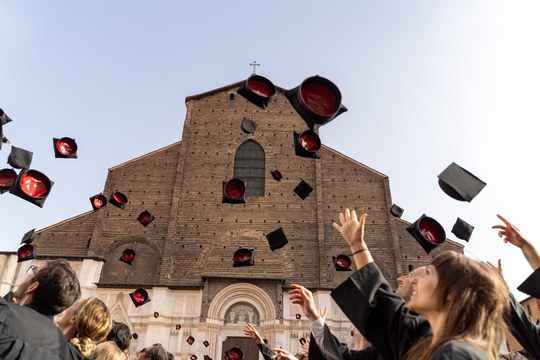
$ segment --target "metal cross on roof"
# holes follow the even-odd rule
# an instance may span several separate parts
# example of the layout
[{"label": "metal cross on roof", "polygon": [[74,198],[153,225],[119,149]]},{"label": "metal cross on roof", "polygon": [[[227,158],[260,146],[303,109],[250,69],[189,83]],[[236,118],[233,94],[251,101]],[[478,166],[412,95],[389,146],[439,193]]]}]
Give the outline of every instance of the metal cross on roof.
[{"label": "metal cross on roof", "polygon": [[254,70],[253,68],[253,75],[257,74],[256,73],[256,66],[260,66],[260,64],[255,61],[252,62],[254,63],[250,63],[250,66],[253,66]]}]

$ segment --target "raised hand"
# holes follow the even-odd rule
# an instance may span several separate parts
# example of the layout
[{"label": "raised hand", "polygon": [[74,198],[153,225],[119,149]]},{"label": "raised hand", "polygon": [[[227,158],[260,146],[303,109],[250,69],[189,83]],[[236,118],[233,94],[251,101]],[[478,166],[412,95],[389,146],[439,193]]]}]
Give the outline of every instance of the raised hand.
[{"label": "raised hand", "polygon": [[287,351],[281,348],[275,348],[271,350],[274,351],[276,354],[271,358],[278,360],[298,360],[296,357]]},{"label": "raised hand", "polygon": [[319,316],[314,300],[312,292],[300,285],[293,284],[291,285],[293,289],[288,292],[288,294],[292,295],[290,298],[293,304],[297,304],[300,305],[305,316],[311,321],[315,321]]},{"label": "raised hand", "polygon": [[264,340],[259,334],[253,325],[247,322],[243,330],[245,335],[246,335],[254,339],[257,344],[261,344],[265,341]]},{"label": "raised hand", "polygon": [[365,221],[368,214],[362,214],[359,220],[355,210],[350,211],[347,207],[344,212],[339,214],[340,221],[341,225],[333,222],[333,227],[338,230],[349,245],[352,251],[355,251],[362,248],[366,247],[364,240],[364,231]]},{"label": "raised hand", "polygon": [[503,220],[504,225],[495,225],[491,227],[494,229],[499,229],[498,236],[503,239],[505,243],[509,242],[518,248],[522,248],[527,242],[527,241],[521,234],[518,228],[513,225],[501,215],[497,214],[497,216],[502,222]]}]

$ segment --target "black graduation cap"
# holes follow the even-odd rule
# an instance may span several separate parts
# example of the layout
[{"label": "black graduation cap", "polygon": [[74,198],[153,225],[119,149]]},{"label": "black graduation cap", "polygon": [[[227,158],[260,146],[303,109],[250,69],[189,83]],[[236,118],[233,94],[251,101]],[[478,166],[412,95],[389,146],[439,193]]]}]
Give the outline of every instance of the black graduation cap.
[{"label": "black graduation cap", "polygon": [[254,254],[253,249],[248,249],[242,248],[234,252],[233,259],[233,267],[253,266],[254,264]]},{"label": "black graduation cap", "polygon": [[130,249],[128,248],[123,251],[119,260],[130,265],[131,265],[134,260],[136,256],[136,252],[132,249]]},{"label": "black graduation cap", "polygon": [[181,330],[181,324],[176,324],[176,328],[175,326],[176,330]]},{"label": "black graduation cap", "polygon": [[10,122],[13,120],[8,116],[7,115],[1,108],[0,111],[0,125],[5,125]]},{"label": "black graduation cap", "polygon": [[458,217],[453,227],[451,232],[457,237],[462,240],[469,241],[470,238],[475,227],[469,224],[465,221]]},{"label": "black graduation cap", "polygon": [[67,137],[60,138],[53,138],[53,143],[55,158],[72,158],[77,159],[77,151],[78,147],[76,143],[75,139]]},{"label": "black graduation cap", "polygon": [[203,344],[205,347],[209,347],[210,343],[206,340],[204,342],[203,340]]},{"label": "black graduation cap", "polygon": [[243,352],[240,347],[234,346],[236,347],[233,347],[228,351],[226,353],[231,360],[242,360],[244,356]]},{"label": "black graduation cap", "polygon": [[187,341],[188,344],[191,345],[195,342],[195,338],[191,336],[189,336],[186,341]]},{"label": "black graduation cap", "polygon": [[273,251],[277,249],[279,249],[285,246],[288,242],[288,241],[282,228],[281,227],[267,234],[266,237],[270,246],[270,249]]},{"label": "black graduation cap", "polygon": [[245,183],[240,179],[234,178],[227,181],[223,181],[223,188],[222,203],[245,203],[245,198],[244,200],[245,192]]},{"label": "black graduation cap", "polygon": [[537,299],[540,299],[540,268],[534,271],[523,283],[519,285],[517,289],[520,291]]},{"label": "black graduation cap", "polygon": [[306,130],[301,133],[294,131],[295,155],[299,156],[311,158],[320,158],[319,150],[321,146],[321,142],[319,137],[314,131],[310,130]]},{"label": "black graduation cap", "polygon": [[54,183],[44,174],[36,170],[28,170],[24,169],[20,171],[13,187],[9,190],[12,194],[30,202],[40,207],[43,207],[44,203],[50,192]]},{"label": "black graduation cap", "polygon": [[132,336],[132,338],[136,340],[137,338],[138,340],[138,334],[137,333],[133,333]]},{"label": "black graduation cap", "polygon": [[109,203],[121,209],[125,209],[125,205],[129,202],[127,196],[120,192],[114,192],[110,195],[109,199]]},{"label": "black graduation cap", "polygon": [[352,263],[351,259],[346,255],[342,254],[341,254],[337,256],[332,256],[332,260],[336,271],[352,271],[351,267]]},{"label": "black graduation cap", "polygon": [[29,151],[13,146],[12,145],[10,154],[7,161],[9,165],[15,168],[20,169],[29,169],[32,161],[33,153]]},{"label": "black graduation cap", "polygon": [[298,320],[302,319],[301,318],[301,314],[297,314],[299,313],[295,314],[295,318]]},{"label": "black graduation cap", "polygon": [[101,193],[99,193],[89,198],[94,211],[96,211],[106,206],[107,204],[107,198]]},{"label": "black graduation cap", "polygon": [[190,360],[197,360],[198,359],[196,355],[194,354],[190,356]]},{"label": "black graduation cap", "polygon": [[444,192],[451,197],[457,200],[470,202],[487,184],[468,171],[464,169],[455,163],[451,163],[438,177],[439,179],[438,184]]},{"label": "black graduation cap", "polygon": [[250,119],[246,117],[244,117],[241,125],[241,129],[244,133],[249,134],[254,134],[257,126],[255,122]]},{"label": "black graduation cap", "polygon": [[0,194],[8,191],[12,188],[15,183],[17,176],[17,174],[14,169],[10,168],[0,169]]},{"label": "black graduation cap", "polygon": [[214,360],[208,355],[204,355],[204,360]]},{"label": "black graduation cap", "polygon": [[257,106],[264,109],[268,106],[268,104],[274,100],[276,95],[276,89],[274,85],[271,81],[266,78],[259,75],[252,75],[247,79],[237,91],[241,95],[249,101]]},{"label": "black graduation cap", "polygon": [[145,289],[140,288],[129,294],[129,295],[132,301],[136,307],[142,306],[150,301],[151,301],[147,292]]},{"label": "black graduation cap", "polygon": [[394,217],[401,218],[402,215],[404,211],[402,208],[395,204],[393,204],[390,210],[390,212]]},{"label": "black graduation cap", "polygon": [[21,244],[28,244],[32,243],[36,236],[35,228],[29,231],[24,234],[20,243]]},{"label": "black graduation cap", "polygon": [[434,218],[427,217],[424,213],[420,218],[406,228],[406,229],[417,241],[428,254],[436,247],[443,243],[446,239],[446,235],[444,229]]},{"label": "black graduation cap", "polygon": [[294,188],[294,192],[303,200],[311,193],[313,189],[308,183],[303,180],[301,180],[301,182]]},{"label": "black graduation cap", "polygon": [[155,319],[156,317],[156,319],[159,318],[159,312],[155,311],[153,315]]},{"label": "black graduation cap", "polygon": [[35,259],[36,255],[36,249],[35,245],[29,244],[25,244],[19,248],[17,252],[17,256],[18,258],[17,262],[21,262],[30,260]]},{"label": "black graduation cap", "polygon": [[336,85],[329,80],[317,75],[304,80],[300,86],[285,92],[285,96],[287,97],[291,104],[308,125],[311,129],[326,124],[348,109],[341,104],[342,97],[340,91]]},{"label": "black graduation cap", "polygon": [[273,170],[275,171],[271,171],[271,176],[272,176],[274,180],[279,181],[282,179],[282,175],[280,171],[278,170]]},{"label": "black graduation cap", "polygon": [[148,226],[149,224],[155,220],[155,218],[151,213],[146,210],[142,212],[141,212],[137,219],[144,227]]}]

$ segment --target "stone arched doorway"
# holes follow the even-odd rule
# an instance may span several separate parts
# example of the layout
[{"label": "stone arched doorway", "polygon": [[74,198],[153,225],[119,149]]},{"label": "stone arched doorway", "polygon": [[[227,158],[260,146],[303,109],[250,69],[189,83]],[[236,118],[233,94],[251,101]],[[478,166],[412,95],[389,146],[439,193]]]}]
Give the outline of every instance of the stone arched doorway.
[{"label": "stone arched doorway", "polygon": [[259,355],[258,348],[252,339],[244,335],[243,328],[247,322],[253,323],[260,331],[266,327],[268,333],[276,322],[276,313],[274,305],[271,299],[267,293],[259,287],[248,283],[237,283],[224,288],[215,296],[210,304],[207,317],[207,322],[214,325],[209,329],[216,345],[212,352],[216,358],[223,359],[226,351],[235,346],[240,347],[244,353],[244,360],[259,360]]}]

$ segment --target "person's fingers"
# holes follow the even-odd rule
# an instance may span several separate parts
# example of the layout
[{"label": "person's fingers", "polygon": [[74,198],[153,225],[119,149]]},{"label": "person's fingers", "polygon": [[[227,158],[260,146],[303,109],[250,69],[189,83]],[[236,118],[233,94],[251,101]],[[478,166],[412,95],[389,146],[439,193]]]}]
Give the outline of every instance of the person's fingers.
[{"label": "person's fingers", "polygon": [[358,222],[358,218],[355,210],[352,210],[351,213],[351,220],[355,221],[353,222]]},{"label": "person's fingers", "polygon": [[344,213],[339,213],[339,216],[341,224],[342,226],[345,222],[345,217]]},{"label": "person's fingers", "polygon": [[508,226],[511,226],[511,223],[501,215],[499,214],[497,214],[497,217],[502,221]]},{"label": "person's fingers", "polygon": [[333,223],[333,226],[336,230],[341,231],[341,226],[336,223]]},{"label": "person's fingers", "polygon": [[350,209],[346,208],[345,211],[345,219],[348,220],[350,219],[351,215]]},{"label": "person's fingers", "polygon": [[363,227],[365,225],[366,217],[367,219],[367,214],[365,213],[363,214],[362,214],[359,221],[361,226]]},{"label": "person's fingers", "polygon": [[494,225],[493,224],[492,229],[502,229],[502,230],[506,229],[506,226],[500,225]]}]

